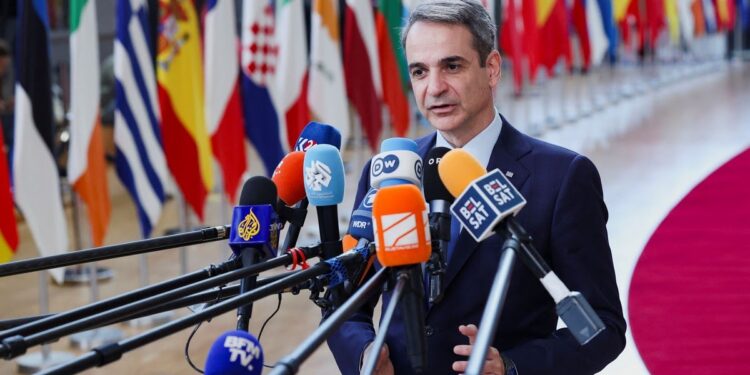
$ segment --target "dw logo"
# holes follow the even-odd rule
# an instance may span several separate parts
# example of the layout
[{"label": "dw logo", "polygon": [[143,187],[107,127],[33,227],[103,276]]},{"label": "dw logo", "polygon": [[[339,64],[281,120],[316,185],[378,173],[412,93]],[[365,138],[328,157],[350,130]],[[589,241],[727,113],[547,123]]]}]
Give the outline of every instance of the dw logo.
[{"label": "dw logo", "polygon": [[423,164],[421,160],[419,159],[417,159],[414,166],[417,179],[421,180],[422,178],[423,168]]},{"label": "dw logo", "polygon": [[383,173],[391,173],[397,169],[399,165],[399,158],[395,155],[387,155],[383,157],[375,159],[372,164],[372,176],[376,177]]},{"label": "dw logo", "polygon": [[382,221],[384,240],[384,246],[386,251],[393,251],[413,249],[419,245],[418,238],[416,217],[414,213],[408,212],[386,215],[382,215]]},{"label": "dw logo", "polygon": [[314,160],[310,166],[311,167],[305,167],[305,183],[309,189],[316,192],[321,191],[323,187],[328,187],[332,179],[331,168],[325,164],[318,160]]}]

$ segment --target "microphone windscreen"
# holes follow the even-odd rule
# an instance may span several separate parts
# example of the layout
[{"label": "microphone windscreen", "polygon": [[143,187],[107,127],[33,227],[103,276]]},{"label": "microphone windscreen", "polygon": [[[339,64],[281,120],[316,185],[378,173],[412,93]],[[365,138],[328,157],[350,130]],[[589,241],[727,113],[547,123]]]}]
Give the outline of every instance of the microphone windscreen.
[{"label": "microphone windscreen", "polygon": [[374,242],[374,234],[372,224],[372,210],[374,198],[378,190],[372,187],[363,198],[356,210],[353,211],[350,220],[350,224],[348,232],[350,234],[355,238],[360,239],[364,238],[371,242]]},{"label": "microphone windscreen", "polygon": [[240,206],[268,204],[276,206],[275,205],[278,198],[276,184],[270,179],[264,176],[255,176],[250,178],[244,183],[240,197],[239,204]]},{"label": "microphone windscreen", "polygon": [[344,252],[348,251],[356,247],[358,240],[350,234],[347,234],[342,237],[342,248]]},{"label": "microphone windscreen", "polygon": [[383,266],[391,267],[418,264],[428,260],[431,253],[431,245],[426,206],[424,199],[420,191],[416,186],[406,184],[386,187],[381,189],[376,193],[373,204],[373,223],[376,239],[377,258]]},{"label": "microphone windscreen", "polygon": [[312,147],[319,144],[326,144],[331,145],[338,149],[341,147],[341,134],[336,128],[330,125],[316,122],[309,122],[302,131],[295,146],[295,151],[306,151]]},{"label": "microphone windscreen", "polygon": [[413,152],[417,153],[418,149],[416,142],[410,139],[406,138],[399,138],[390,138],[386,139],[381,142],[380,152],[396,151],[401,150],[413,151]]},{"label": "microphone windscreen", "polygon": [[424,180],[423,184],[424,188],[424,194],[427,201],[430,202],[437,200],[443,200],[451,203],[454,199],[453,195],[449,192],[440,178],[438,170],[438,166],[442,158],[451,149],[444,147],[435,147],[428,152],[425,163],[424,172]]},{"label": "microphone windscreen", "polygon": [[306,196],[304,185],[304,179],[303,166],[305,153],[301,151],[293,151],[285,156],[273,172],[272,179],[278,190],[278,196],[286,205],[290,206],[295,204],[301,200]]},{"label": "microphone windscreen", "polygon": [[251,334],[245,331],[241,331],[237,330],[224,333],[213,343],[206,358],[204,375],[258,375],[262,373],[263,367],[263,351],[258,340]]},{"label": "microphone windscreen", "polygon": [[462,149],[453,149],[444,155],[438,165],[438,170],[440,178],[447,189],[454,197],[459,196],[471,182],[487,173],[485,168],[469,153]]},{"label": "microphone windscreen", "polygon": [[312,147],[305,153],[304,162],[304,183],[306,194],[310,204],[317,206],[331,206],[339,204],[343,201],[345,184],[344,168],[340,153],[334,146],[325,144],[320,144]]}]

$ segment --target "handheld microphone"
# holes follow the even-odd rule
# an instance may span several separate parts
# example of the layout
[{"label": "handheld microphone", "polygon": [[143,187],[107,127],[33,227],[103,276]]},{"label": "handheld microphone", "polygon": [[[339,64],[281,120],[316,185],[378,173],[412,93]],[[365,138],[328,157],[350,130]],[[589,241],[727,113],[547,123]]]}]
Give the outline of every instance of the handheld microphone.
[{"label": "handheld microphone", "polygon": [[258,340],[251,334],[247,332],[238,330],[224,333],[215,340],[210,349],[205,364],[205,375],[261,375],[263,368],[263,351]]},{"label": "handheld microphone", "polygon": [[579,344],[584,345],[606,327],[582,294],[576,291],[571,292],[549,267],[534,247],[529,236],[514,217],[527,202],[498,168],[488,173],[471,154],[459,148],[447,153],[442,159],[438,168],[441,179],[449,191],[457,197],[451,208],[453,214],[474,239],[478,242],[488,237],[494,232],[506,233],[520,241],[520,256],[526,265],[538,278],[555,302],[558,316],[564,321]]},{"label": "handheld microphone", "polygon": [[390,138],[382,141],[381,146],[381,152],[372,159],[370,174],[371,187],[376,188],[401,184],[411,184],[421,187],[423,168],[422,160],[417,151],[417,144],[412,140],[405,138]]},{"label": "handheld microphone", "polygon": [[371,188],[363,198],[359,205],[352,213],[348,233],[358,240],[358,245],[361,246],[374,241],[374,234],[372,226],[372,205],[378,189]]},{"label": "handheld microphone", "polygon": [[340,150],[341,145],[341,133],[333,126],[312,121],[308,123],[302,131],[295,145],[295,151],[306,151],[312,147],[319,144],[329,144]]},{"label": "handheld microphone", "polygon": [[[275,257],[278,246],[278,235],[281,225],[274,209],[277,203],[277,189],[273,181],[263,176],[255,176],[245,182],[240,198],[239,206],[235,207],[233,213],[232,226],[229,243],[235,255],[241,258],[243,268],[257,263],[261,259]],[[252,311],[252,304],[242,306],[238,309],[237,329],[247,331],[249,325],[249,321]],[[257,275],[245,277],[241,281],[241,294],[254,289],[256,283]]]},{"label": "handheld microphone", "polygon": [[272,179],[278,190],[279,199],[277,210],[282,222],[288,222],[289,224],[284,242],[280,248],[282,253],[295,245],[300,231],[305,221],[307,213],[307,202],[304,187],[303,165],[304,161],[304,152],[300,151],[293,151],[285,156],[273,172]]},{"label": "handheld microphone", "polygon": [[429,275],[428,301],[432,304],[439,302],[442,298],[443,287],[442,282],[447,267],[448,255],[448,245],[451,238],[451,223],[450,206],[453,202],[454,198],[440,179],[438,168],[441,159],[450,149],[443,147],[437,147],[430,150],[427,155],[424,171],[424,194],[430,208],[429,219],[432,242],[432,252],[430,259],[426,265],[425,270]]},{"label": "handheld microphone", "polygon": [[424,335],[425,324],[424,295],[422,280],[421,264],[429,259],[431,251],[426,205],[419,189],[415,185],[404,184],[380,188],[375,196],[373,204],[373,226],[375,230],[377,258],[384,267],[393,267],[397,278],[404,278],[408,281],[403,290],[401,308],[405,329],[406,346],[412,367],[417,373],[421,373],[426,366],[426,339]]}]

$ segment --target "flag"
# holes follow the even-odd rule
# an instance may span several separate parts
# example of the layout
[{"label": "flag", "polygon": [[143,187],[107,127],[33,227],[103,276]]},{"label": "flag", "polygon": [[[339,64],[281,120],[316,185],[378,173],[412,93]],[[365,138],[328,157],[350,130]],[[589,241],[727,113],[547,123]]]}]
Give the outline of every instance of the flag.
[{"label": "flag", "polygon": [[677,7],[679,20],[680,32],[684,40],[688,43],[692,42],[696,31],[695,28],[695,22],[693,14],[691,10],[691,6],[692,0],[677,0]]},{"label": "flag", "polygon": [[337,0],[312,0],[311,32],[310,73],[309,81],[308,102],[313,118],[321,122],[335,127],[341,134],[342,144],[340,148],[344,149],[349,136],[350,125],[348,113],[348,104],[340,48],[340,34],[339,30]]},{"label": "flag", "polygon": [[372,150],[377,150],[382,129],[382,111],[381,107],[382,89],[381,73],[375,36],[376,34],[372,8],[370,0],[346,0],[344,47],[346,53],[344,57],[344,66],[347,94],[358,114],[365,134]]},{"label": "flag", "polygon": [[[599,65],[604,60],[605,56],[609,57],[609,61],[613,61],[616,53],[616,32],[613,21],[613,16],[611,10],[611,0],[585,0],[586,12],[586,18],[587,26],[591,48],[591,61],[592,65]],[[615,49],[611,48],[611,43],[615,43]],[[605,3],[603,7],[600,3]]]},{"label": "flag", "polygon": [[691,0],[691,12],[693,16],[694,22],[694,37],[700,37],[706,33],[706,25],[707,27],[703,6],[703,0]]},{"label": "flag", "polygon": [[706,33],[714,33],[718,31],[718,17],[715,9],[714,4],[711,0],[702,0],[702,5],[705,22],[705,29]]},{"label": "flag", "polygon": [[523,36],[522,38],[528,66],[528,72],[531,84],[535,82],[536,74],[539,64],[539,59],[538,48],[540,39],[539,30],[537,24],[537,2],[533,0],[522,0],[522,6],[521,13],[523,20]]},{"label": "flag", "polygon": [[282,143],[287,139],[285,128],[280,125],[276,109],[269,88],[273,84],[279,47],[275,42],[274,18],[272,4],[267,0],[243,1],[241,64],[242,73],[241,83],[246,134],[261,157],[267,176],[272,173],[285,154],[286,150]]},{"label": "flag", "polygon": [[286,136],[285,143],[292,150],[302,130],[310,120],[310,112],[307,100],[307,87],[308,83],[306,35],[303,0],[278,0],[276,11],[276,40],[279,50],[273,95],[278,112],[283,114],[279,119],[285,124],[280,127],[286,129]]},{"label": "flag", "polygon": [[646,8],[645,19],[646,17],[647,35],[649,43],[652,48],[656,48],[656,42],[660,33],[666,27],[666,3],[665,5],[666,0],[645,0]]},{"label": "flag", "polygon": [[668,30],[669,32],[670,38],[673,44],[678,45],[680,41],[680,20],[678,6],[678,0],[664,0],[665,14],[666,14]]},{"label": "flag", "polygon": [[161,120],[164,149],[168,167],[185,199],[202,223],[204,216],[205,199],[213,186],[211,156],[211,145],[205,123],[203,80],[203,68],[201,52],[201,42],[197,17],[192,0],[159,0],[159,29],[157,52],[157,83],[159,105],[162,116]]},{"label": "flag", "polygon": [[94,0],[71,0],[70,10],[71,86],[71,104],[70,141],[68,165],[68,178],[73,188],[85,203],[89,220],[93,246],[103,246],[105,233],[109,223],[111,210],[106,172],[106,165],[99,111],[99,93],[100,83],[97,20]]},{"label": "flag", "polygon": [[540,64],[546,67],[551,77],[554,67],[562,56],[564,57],[568,67],[570,67],[572,62],[572,57],[571,48],[569,40],[568,19],[567,12],[563,0],[536,0],[536,26],[538,30],[540,40],[545,40],[537,45],[537,51]]},{"label": "flag", "polygon": [[[12,157],[12,175],[16,204],[25,217],[33,238],[42,256],[48,256],[63,253],[68,245],[68,237],[66,221],[60,189],[59,173],[54,151],[55,125],[52,118],[51,88],[49,58],[47,4],[45,0],[18,0],[15,76],[14,143]],[[63,270],[59,268],[51,271],[52,276],[60,284],[63,280]]]},{"label": "flag", "polygon": [[399,33],[402,21],[403,7],[400,0],[378,0],[379,6],[375,13],[375,19],[377,38],[377,49],[379,54],[382,82],[383,100],[389,111],[394,133],[399,137],[406,137],[409,125],[409,105],[406,94],[407,82],[405,58],[400,44]]},{"label": "flag", "polygon": [[[6,151],[4,146],[5,144],[2,132],[0,130],[0,228],[0,263],[9,262],[16,252],[18,244],[18,236],[10,180],[10,176]],[[0,127],[4,125],[0,122]]]},{"label": "flag", "polygon": [[730,31],[734,29],[734,26],[736,15],[735,5],[734,0],[714,0],[714,4],[716,9],[718,26],[720,30]]},{"label": "flag", "polygon": [[166,163],[161,141],[160,119],[152,54],[151,35],[148,25],[148,15],[146,0],[118,0],[116,4],[116,38],[114,48],[114,69],[116,81],[116,105],[114,127],[114,140],[116,152],[115,163],[118,176],[134,201],[140,224],[142,236],[149,237],[161,214],[165,195],[164,189],[167,176]]},{"label": "flag", "polygon": [[503,51],[509,57],[512,64],[512,70],[514,86],[514,93],[520,96],[523,84],[523,58],[525,54],[523,41],[524,27],[521,12],[524,5],[522,0],[509,0],[503,2],[504,8],[502,14],[502,18],[500,29],[500,44]]},{"label": "flag", "polygon": [[[587,14],[586,8],[591,5],[587,4],[587,0],[573,0],[573,3],[571,11],[572,21],[571,23],[578,37],[582,61],[582,67],[584,70],[588,70],[591,64],[592,57],[591,54],[591,45],[588,27]],[[588,0],[588,2],[593,2],[596,0]]]},{"label": "flag", "polygon": [[206,66],[205,77],[206,99],[205,106],[206,125],[211,141],[211,148],[222,172],[224,189],[229,202],[236,202],[236,194],[243,174],[247,168],[246,154],[243,133],[243,122],[239,83],[239,69],[238,42],[235,27],[235,15],[234,2],[211,0],[208,4],[208,11],[205,17],[205,49],[204,53]]}]

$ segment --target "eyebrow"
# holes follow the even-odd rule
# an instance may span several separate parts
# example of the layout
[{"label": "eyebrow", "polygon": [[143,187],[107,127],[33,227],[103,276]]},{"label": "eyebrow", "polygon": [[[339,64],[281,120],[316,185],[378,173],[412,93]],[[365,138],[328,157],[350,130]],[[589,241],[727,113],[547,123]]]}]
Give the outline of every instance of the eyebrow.
[{"label": "eyebrow", "polygon": [[[465,58],[458,55],[453,55],[440,59],[439,65],[445,65],[453,63],[465,63],[469,61]],[[422,68],[426,66],[424,63],[419,62],[415,62],[408,65],[408,69],[417,68]]]}]

